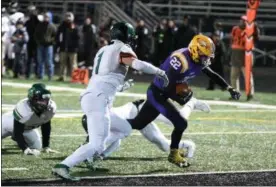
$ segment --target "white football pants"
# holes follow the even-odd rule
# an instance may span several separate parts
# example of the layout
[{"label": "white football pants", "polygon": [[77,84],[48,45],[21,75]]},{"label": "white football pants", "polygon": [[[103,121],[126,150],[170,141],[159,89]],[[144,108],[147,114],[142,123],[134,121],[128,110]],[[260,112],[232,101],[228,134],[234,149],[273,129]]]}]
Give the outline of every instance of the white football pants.
[{"label": "white football pants", "polygon": [[[108,138],[109,139],[108,143],[109,145],[107,149],[102,153],[105,157],[108,157],[113,152],[119,148],[120,144],[120,139],[122,139],[118,137],[124,137],[128,136],[131,132],[131,126],[129,123],[125,124],[126,120],[125,120],[121,118],[116,115],[111,115],[111,132],[112,132]],[[152,123],[149,123],[144,129],[140,130],[141,134],[148,140],[154,144],[160,149],[165,152],[169,152],[170,148],[170,140],[167,139],[160,130],[156,124]],[[195,102],[198,101],[194,98],[192,98],[180,111],[187,121],[191,113],[194,109]],[[179,148],[184,149],[184,148],[188,150],[188,154],[186,156],[190,158],[194,156],[193,155],[195,150],[195,145],[192,141],[186,140],[180,142]],[[162,115],[160,115],[155,119],[161,122],[165,123],[169,125],[173,125],[169,120]],[[125,111],[126,113],[130,111],[132,110],[129,110],[129,111]]]},{"label": "white football pants", "polygon": [[[38,129],[34,129],[30,130],[25,130],[23,133],[24,138],[28,147],[32,149],[40,149],[42,148],[42,144],[39,132],[38,133]],[[5,138],[13,135],[13,128],[14,130],[13,123],[14,118],[13,120],[12,114],[8,113],[2,115],[2,128],[1,139],[3,139]]]},{"label": "white football pants", "polygon": [[67,167],[72,167],[78,164],[88,158],[91,158],[95,153],[99,153],[103,152],[106,138],[108,137],[110,126],[110,111],[109,104],[110,106],[110,101],[106,95],[102,93],[96,92],[90,92],[83,95],[81,99],[81,106],[83,111],[87,117],[87,124],[89,139],[89,143],[85,144],[80,147],[72,154],[65,159],[62,164],[69,166]]}]

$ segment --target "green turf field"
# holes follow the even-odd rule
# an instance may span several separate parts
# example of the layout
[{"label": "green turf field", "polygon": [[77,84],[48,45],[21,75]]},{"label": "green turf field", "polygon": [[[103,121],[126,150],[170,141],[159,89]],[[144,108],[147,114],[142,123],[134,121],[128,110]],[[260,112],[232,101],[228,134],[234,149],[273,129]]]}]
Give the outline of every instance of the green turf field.
[{"label": "green turf field", "polygon": [[[133,131],[132,135],[123,141],[119,151],[115,153],[107,160],[99,164],[99,171],[94,172],[90,171],[82,164],[72,170],[74,175],[79,176],[110,175],[117,175],[165,173],[197,172],[206,171],[228,171],[276,169],[276,110],[256,109],[231,106],[222,106],[212,105],[213,112],[209,114],[200,112],[196,112],[191,115],[188,128],[182,139],[190,139],[194,141],[197,147],[195,155],[191,162],[192,164],[190,168],[181,169],[167,162],[167,153],[164,153],[156,147],[148,142],[140,135],[138,131]],[[27,179],[54,178],[51,174],[51,168],[75,150],[85,140],[85,135],[81,125],[79,117],[55,118],[52,123],[52,129],[51,148],[62,152],[58,154],[50,154],[42,153],[41,157],[24,156],[18,149],[15,143],[9,138],[2,140],[2,179]],[[58,108],[57,114],[76,113],[81,113],[79,101],[79,93],[67,91],[52,91],[54,100],[56,101]],[[2,86],[2,112],[11,111],[15,103],[21,99],[25,98],[27,88],[22,88],[7,86]],[[198,99],[219,100],[228,100],[229,97],[227,92],[216,91],[212,92],[199,88],[193,88],[195,95]],[[276,105],[276,94],[258,93],[254,102],[264,104]],[[145,93],[148,84],[139,83],[127,92],[136,93]],[[125,103],[137,99],[132,97],[116,97],[115,106],[119,106]],[[66,83],[49,83],[49,85],[79,88],[84,88],[84,85],[73,85]],[[157,124],[168,138],[172,128],[164,124]],[[15,81],[18,83],[33,83],[33,81],[22,81]],[[3,82],[10,82],[13,80],[3,80]],[[245,100],[245,96],[243,96],[241,101]]]}]

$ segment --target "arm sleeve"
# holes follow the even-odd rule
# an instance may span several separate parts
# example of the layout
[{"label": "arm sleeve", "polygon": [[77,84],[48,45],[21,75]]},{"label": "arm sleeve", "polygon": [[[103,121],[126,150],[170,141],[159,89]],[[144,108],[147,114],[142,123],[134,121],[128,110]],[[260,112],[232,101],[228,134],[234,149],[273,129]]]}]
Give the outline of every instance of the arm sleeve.
[{"label": "arm sleeve", "polygon": [[217,84],[223,88],[227,88],[229,85],[221,76],[216,73],[209,67],[204,67],[206,68],[202,69],[203,74],[204,73],[212,80]]},{"label": "arm sleeve", "polygon": [[23,151],[28,147],[26,143],[23,135],[24,129],[24,124],[21,123],[15,119],[14,122],[14,137],[20,149],[24,150]]},{"label": "arm sleeve", "polygon": [[160,69],[147,62],[136,59],[134,60],[133,61],[131,67],[135,69],[143,72],[149,74],[155,74],[153,75],[157,74],[157,73]]},{"label": "arm sleeve", "polygon": [[50,141],[51,125],[51,121],[50,121],[46,123],[41,126],[42,140],[43,148],[48,147],[49,147]]}]

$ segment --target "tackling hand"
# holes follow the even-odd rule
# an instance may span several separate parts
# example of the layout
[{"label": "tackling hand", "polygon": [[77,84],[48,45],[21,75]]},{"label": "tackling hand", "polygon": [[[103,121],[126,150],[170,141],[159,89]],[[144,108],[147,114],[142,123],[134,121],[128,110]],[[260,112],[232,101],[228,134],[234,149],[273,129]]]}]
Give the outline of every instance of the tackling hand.
[{"label": "tackling hand", "polygon": [[163,87],[167,87],[169,83],[169,80],[165,72],[166,71],[164,71],[160,69],[159,68],[156,74],[159,78],[163,80],[164,84],[163,83]]},{"label": "tackling hand", "polygon": [[27,148],[24,150],[24,154],[26,155],[30,155],[39,156],[40,155],[40,151],[36,149],[33,149]]},{"label": "tackling hand", "polygon": [[133,79],[128,79],[128,80],[123,83],[125,84],[120,85],[117,90],[119,92],[124,92],[124,91],[129,89],[130,88],[134,85]]},{"label": "tackling hand", "polygon": [[43,152],[48,153],[61,153],[57,151],[49,148],[50,147],[45,147],[44,149],[43,147]]},{"label": "tackling hand", "polygon": [[240,96],[241,96],[240,92],[239,92],[233,88],[231,87],[229,88],[228,89],[228,90],[231,95],[232,99],[239,100]]}]

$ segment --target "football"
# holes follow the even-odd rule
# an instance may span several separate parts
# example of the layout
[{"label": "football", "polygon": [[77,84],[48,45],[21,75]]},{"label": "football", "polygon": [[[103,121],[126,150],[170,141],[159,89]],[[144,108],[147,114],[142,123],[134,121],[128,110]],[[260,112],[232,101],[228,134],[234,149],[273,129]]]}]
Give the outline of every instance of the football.
[{"label": "football", "polygon": [[190,91],[191,93],[191,89],[188,84],[189,83],[184,82],[185,83],[177,84],[176,87],[176,93],[180,95],[187,95]]}]

